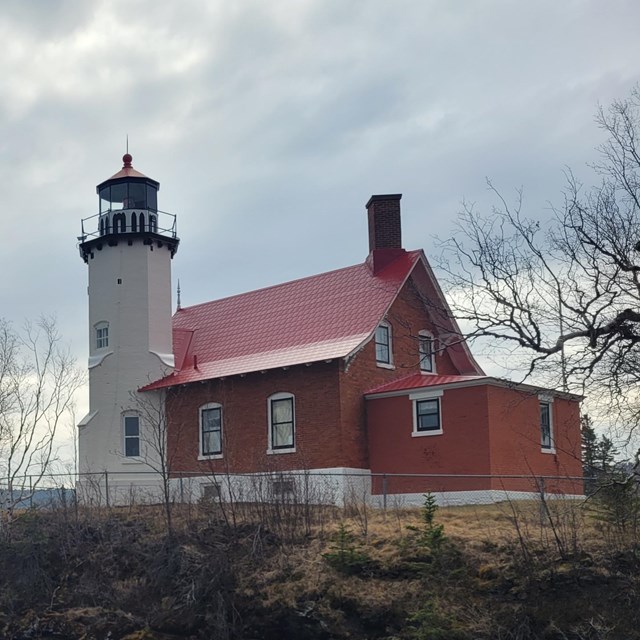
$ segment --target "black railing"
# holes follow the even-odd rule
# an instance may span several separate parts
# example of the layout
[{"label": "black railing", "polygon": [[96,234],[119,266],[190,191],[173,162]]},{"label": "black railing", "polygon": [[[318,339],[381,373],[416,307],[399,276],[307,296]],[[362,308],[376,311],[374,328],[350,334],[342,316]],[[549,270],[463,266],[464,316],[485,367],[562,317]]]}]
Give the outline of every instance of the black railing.
[{"label": "black railing", "polygon": [[[131,225],[118,221],[114,224],[113,219],[114,214],[122,213],[118,211],[112,211],[94,215],[81,220],[81,233],[77,239],[81,243],[108,235],[114,235],[136,233],[152,233],[177,239],[177,220],[176,215],[161,211],[155,211],[141,210],[145,217],[145,222],[141,224]],[[108,218],[109,224],[101,227],[100,221]],[[89,230],[92,226],[96,230]]]}]

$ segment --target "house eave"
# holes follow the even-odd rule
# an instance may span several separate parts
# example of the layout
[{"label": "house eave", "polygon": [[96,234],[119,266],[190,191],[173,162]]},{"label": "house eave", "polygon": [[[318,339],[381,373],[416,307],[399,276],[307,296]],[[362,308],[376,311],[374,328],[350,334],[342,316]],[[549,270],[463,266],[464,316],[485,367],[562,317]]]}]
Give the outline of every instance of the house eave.
[{"label": "house eave", "polygon": [[375,393],[368,393],[364,395],[366,400],[372,400],[403,396],[408,396],[423,390],[443,390],[482,386],[484,385],[510,389],[536,395],[543,393],[551,395],[555,397],[572,401],[579,402],[583,400],[584,396],[524,383],[518,383],[503,379],[492,377],[483,377],[476,380],[470,380],[418,387]]}]

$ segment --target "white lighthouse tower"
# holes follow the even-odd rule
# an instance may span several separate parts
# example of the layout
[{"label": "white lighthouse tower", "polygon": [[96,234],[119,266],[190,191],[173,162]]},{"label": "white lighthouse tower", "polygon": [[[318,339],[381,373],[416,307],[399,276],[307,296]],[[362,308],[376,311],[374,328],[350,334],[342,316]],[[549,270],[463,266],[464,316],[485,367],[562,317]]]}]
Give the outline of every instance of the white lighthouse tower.
[{"label": "white lighthouse tower", "polygon": [[89,364],[90,410],[79,426],[78,465],[83,487],[99,486],[111,492],[111,499],[126,487],[158,486],[153,471],[157,466],[159,451],[149,443],[154,439],[147,431],[159,425],[148,425],[149,402],[160,402],[160,398],[145,392],[143,402],[137,399],[137,389],[170,372],[174,366],[172,343],[171,308],[171,261],[178,247],[175,216],[158,210],[157,201],[159,183],[134,169],[131,154],[123,155],[123,167],[119,172],[97,186],[99,214],[83,220],[79,247],[81,257],[88,266],[89,334],[90,339]]}]

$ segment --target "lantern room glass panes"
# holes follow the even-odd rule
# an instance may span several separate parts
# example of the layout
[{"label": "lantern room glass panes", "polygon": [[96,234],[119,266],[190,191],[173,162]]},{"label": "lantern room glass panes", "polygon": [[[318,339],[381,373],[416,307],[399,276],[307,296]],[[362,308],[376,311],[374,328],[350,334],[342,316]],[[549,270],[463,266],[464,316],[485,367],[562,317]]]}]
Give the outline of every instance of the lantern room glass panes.
[{"label": "lantern room glass panes", "polygon": [[124,208],[124,203],[127,198],[127,184],[118,184],[116,185],[112,185],[110,194],[111,208],[113,210],[119,210]]},{"label": "lantern room glass panes", "polygon": [[146,209],[157,212],[157,188],[143,182],[124,182],[103,187],[99,192],[99,212],[102,213],[126,209]]},{"label": "lantern room glass panes", "polygon": [[149,185],[146,185],[146,208],[152,211],[157,211],[157,189],[156,189]]},{"label": "lantern room glass panes", "polygon": [[128,183],[128,194],[125,200],[125,208],[131,209],[138,208],[146,208],[146,185],[138,183]]},{"label": "lantern room glass panes", "polygon": [[99,193],[100,203],[100,207],[99,212],[103,213],[107,212],[111,210],[110,191],[110,187],[106,187],[101,189]]}]

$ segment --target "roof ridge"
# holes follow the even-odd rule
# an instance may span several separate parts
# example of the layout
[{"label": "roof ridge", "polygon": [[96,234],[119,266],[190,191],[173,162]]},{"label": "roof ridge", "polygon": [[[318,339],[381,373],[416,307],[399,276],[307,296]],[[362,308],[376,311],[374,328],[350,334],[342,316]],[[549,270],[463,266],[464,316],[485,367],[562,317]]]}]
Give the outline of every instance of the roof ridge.
[{"label": "roof ridge", "polygon": [[[339,272],[366,266],[366,262],[361,262],[356,264],[298,278],[260,288],[247,291],[199,303],[182,308],[176,312],[176,314],[196,308],[248,295],[248,294],[271,290],[286,286],[294,283],[329,275]],[[412,258],[419,256],[421,250],[412,250],[405,253]],[[387,265],[391,266],[395,261]]]}]

